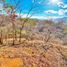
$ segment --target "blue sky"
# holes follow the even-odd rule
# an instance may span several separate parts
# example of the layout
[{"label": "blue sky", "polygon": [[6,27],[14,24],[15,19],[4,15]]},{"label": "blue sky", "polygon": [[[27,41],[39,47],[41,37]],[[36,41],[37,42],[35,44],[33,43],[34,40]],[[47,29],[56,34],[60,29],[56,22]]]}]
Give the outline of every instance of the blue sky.
[{"label": "blue sky", "polygon": [[[17,5],[18,6],[16,12],[18,14],[20,10],[22,10],[22,15],[23,15],[23,17],[26,17],[27,14],[29,11],[32,8],[32,9],[29,15],[29,17],[32,13],[35,13],[33,15],[32,18],[45,19],[45,18],[59,18],[59,17],[67,17],[67,0],[6,0],[8,4],[8,3],[15,6],[15,3],[17,3],[19,1],[19,4]],[[0,3],[0,9],[2,9],[2,3]],[[33,8],[32,7],[33,7]],[[24,15],[23,14],[24,14]]]}]

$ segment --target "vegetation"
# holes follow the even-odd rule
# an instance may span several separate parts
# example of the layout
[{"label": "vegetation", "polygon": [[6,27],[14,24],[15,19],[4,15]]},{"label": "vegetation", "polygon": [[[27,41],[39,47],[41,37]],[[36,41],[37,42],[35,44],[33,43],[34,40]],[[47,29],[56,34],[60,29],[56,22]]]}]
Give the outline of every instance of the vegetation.
[{"label": "vegetation", "polygon": [[[55,23],[53,22],[55,21],[49,20],[39,20],[30,18],[35,14],[33,12],[30,16],[30,12],[32,12],[36,5],[33,3],[26,17],[27,18],[22,18],[21,13],[22,13],[22,9],[19,10],[19,14],[18,16],[16,10],[21,6],[19,6],[20,0],[17,1],[17,4],[15,1],[17,0],[12,0],[15,2],[15,6],[10,4],[5,1],[7,0],[1,0],[4,5],[2,6],[5,8],[3,8],[6,13],[6,16],[3,12],[3,15],[0,15],[0,67],[67,67],[67,25],[66,27],[67,21],[64,21],[60,23],[61,22]],[[33,1],[36,2],[35,0]],[[0,12],[2,11],[1,9]],[[38,9],[37,12],[39,11]]]}]

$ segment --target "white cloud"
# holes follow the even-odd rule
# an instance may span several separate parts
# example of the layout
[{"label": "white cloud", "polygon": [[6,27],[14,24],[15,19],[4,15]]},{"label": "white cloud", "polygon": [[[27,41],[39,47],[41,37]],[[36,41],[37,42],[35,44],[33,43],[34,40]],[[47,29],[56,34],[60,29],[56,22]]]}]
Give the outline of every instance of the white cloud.
[{"label": "white cloud", "polygon": [[4,13],[3,9],[3,5],[4,4],[0,3],[0,14],[3,14]]},{"label": "white cloud", "polygon": [[54,10],[50,10],[44,12],[48,14],[53,14],[64,15],[67,13],[67,10],[59,9],[61,10],[56,11]]},{"label": "white cloud", "polygon": [[26,18],[27,16],[27,18],[31,16],[32,15],[22,14],[17,13],[17,15],[23,17],[21,18]]},{"label": "white cloud", "polygon": [[65,15],[67,12],[67,10],[60,9],[58,12],[59,15]]},{"label": "white cloud", "polygon": [[43,16],[32,16],[31,18],[43,19],[49,19],[47,17]]},{"label": "white cloud", "polygon": [[67,16],[33,16],[30,18],[42,19],[40,20],[45,19],[50,19],[48,20],[53,19],[62,18],[67,17]]},{"label": "white cloud", "polygon": [[4,9],[3,8],[3,4],[0,3],[0,10]]},{"label": "white cloud", "polygon": [[60,9],[57,13],[60,15],[64,15],[65,11],[64,13],[64,10]]},{"label": "white cloud", "polygon": [[[34,18],[41,19],[49,19],[47,17],[41,16],[37,16],[31,15],[33,16],[29,15],[28,15],[27,19],[29,17],[30,18]],[[22,18],[26,18],[27,14],[20,14],[20,15],[17,13],[18,16],[21,16]],[[30,16],[31,16],[32,17],[30,17]]]},{"label": "white cloud", "polygon": [[67,4],[66,4],[60,0],[49,0],[48,3],[48,5],[58,5],[58,7],[65,8],[67,8]]},{"label": "white cloud", "polygon": [[45,13],[50,14],[57,14],[57,11],[51,10],[47,10],[49,11],[45,11]]},{"label": "white cloud", "polygon": [[[39,20],[48,19],[55,19],[60,18],[67,17],[67,16],[36,16],[34,15],[31,17],[28,18],[37,19],[41,19]],[[22,19],[23,18],[26,18],[27,14],[21,14]],[[17,15],[19,16],[18,12]],[[66,10],[66,12],[67,12],[67,11]],[[29,14],[29,16],[30,16],[30,15]]]},{"label": "white cloud", "polygon": [[67,8],[67,4],[66,4],[62,2],[58,2],[57,4],[58,6],[63,8]]},{"label": "white cloud", "polygon": [[48,0],[48,3],[46,4],[51,5],[55,5],[59,2],[61,1],[59,0]]}]

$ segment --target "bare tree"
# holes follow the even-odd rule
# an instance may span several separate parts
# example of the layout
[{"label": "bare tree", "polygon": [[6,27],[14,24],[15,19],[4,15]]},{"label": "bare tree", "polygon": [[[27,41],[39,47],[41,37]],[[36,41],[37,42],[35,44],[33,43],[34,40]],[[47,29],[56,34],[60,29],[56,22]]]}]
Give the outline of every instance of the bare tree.
[{"label": "bare tree", "polygon": [[[26,16],[26,19],[23,21],[22,26],[20,29],[20,33],[19,42],[21,44],[22,32],[22,31],[24,27],[25,23],[27,23],[29,19],[30,18],[39,11],[41,10],[37,10],[37,12],[32,12],[34,13],[30,14],[33,10],[33,9],[37,8],[35,4],[36,2],[36,0],[33,0],[33,3],[30,8]],[[20,15],[22,12],[23,11],[20,11]],[[20,17],[21,19],[21,16]]]},{"label": "bare tree", "polygon": [[[7,3],[6,2],[5,0],[1,0],[3,1],[4,4],[5,2],[6,8],[4,5],[5,10],[8,8],[10,8],[10,10],[5,11],[8,12],[8,17],[9,15],[12,23],[13,33],[13,41],[12,45],[16,44],[15,43],[16,35],[16,31],[15,28],[16,30],[15,24],[16,16],[17,18],[16,11],[18,10],[18,6],[19,8],[22,7],[18,4],[20,4],[20,0],[19,0],[16,2],[15,0],[12,1],[10,0],[11,3],[14,1],[15,5],[14,6]],[[34,14],[33,12],[31,15],[31,11],[32,12],[35,7],[36,9],[36,4],[35,6],[36,0],[34,0],[32,4],[30,9],[29,10],[25,19],[22,24],[22,28],[21,26],[20,31],[19,41],[21,44],[22,31],[22,30],[24,27],[25,23],[27,23],[29,17],[30,19]],[[19,9],[20,13],[19,11],[19,16],[22,12],[22,9]]]}]

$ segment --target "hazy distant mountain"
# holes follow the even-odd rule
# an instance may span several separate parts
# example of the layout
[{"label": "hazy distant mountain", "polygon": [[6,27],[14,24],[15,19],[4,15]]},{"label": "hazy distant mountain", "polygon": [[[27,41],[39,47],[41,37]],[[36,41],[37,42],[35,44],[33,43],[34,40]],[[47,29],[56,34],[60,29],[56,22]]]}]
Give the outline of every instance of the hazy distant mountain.
[{"label": "hazy distant mountain", "polygon": [[60,18],[52,19],[53,22],[62,22],[67,21],[67,17],[62,17],[64,18]]}]

